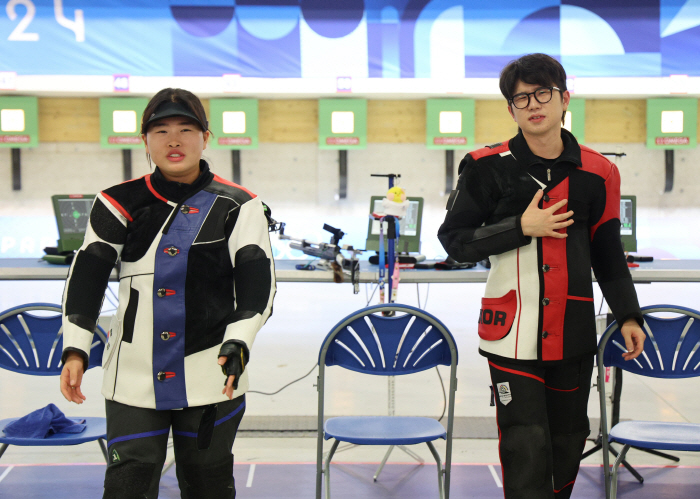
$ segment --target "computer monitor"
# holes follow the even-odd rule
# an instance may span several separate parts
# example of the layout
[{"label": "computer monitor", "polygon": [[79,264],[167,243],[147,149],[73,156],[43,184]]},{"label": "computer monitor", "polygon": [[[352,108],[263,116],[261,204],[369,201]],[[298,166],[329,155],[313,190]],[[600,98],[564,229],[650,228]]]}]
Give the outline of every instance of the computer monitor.
[{"label": "computer monitor", "polygon": [[623,248],[625,252],[637,252],[636,227],[636,196],[621,196],[620,205],[620,232]]},{"label": "computer monitor", "polygon": [[[422,197],[408,197],[409,204],[406,215],[403,219],[399,221],[399,242],[396,248],[397,252],[404,252],[420,253],[420,241],[422,220],[423,206],[424,201]],[[369,251],[379,251],[379,233],[380,221],[370,219],[368,229],[366,248]],[[383,212],[382,202],[383,196],[372,196],[370,204],[370,212],[379,213]],[[387,222],[384,222],[385,246],[385,252],[388,246],[386,238]]]},{"label": "computer monitor", "polygon": [[85,195],[83,194],[72,194],[70,195],[53,195],[52,200],[58,228],[59,238],[57,244],[57,251],[60,253],[74,251],[80,248],[83,242],[89,220],[89,216],[95,196],[94,194]]}]

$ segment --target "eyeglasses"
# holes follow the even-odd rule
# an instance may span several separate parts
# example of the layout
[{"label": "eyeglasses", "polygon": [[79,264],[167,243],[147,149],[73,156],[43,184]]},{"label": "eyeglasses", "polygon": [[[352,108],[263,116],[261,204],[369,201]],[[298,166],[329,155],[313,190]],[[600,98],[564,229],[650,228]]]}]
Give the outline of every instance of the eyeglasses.
[{"label": "eyeglasses", "polygon": [[516,109],[523,109],[529,106],[530,102],[530,97],[534,96],[535,100],[541,104],[548,103],[552,98],[553,90],[561,91],[558,87],[554,86],[548,87],[541,87],[530,93],[520,93],[513,96],[509,101]]}]

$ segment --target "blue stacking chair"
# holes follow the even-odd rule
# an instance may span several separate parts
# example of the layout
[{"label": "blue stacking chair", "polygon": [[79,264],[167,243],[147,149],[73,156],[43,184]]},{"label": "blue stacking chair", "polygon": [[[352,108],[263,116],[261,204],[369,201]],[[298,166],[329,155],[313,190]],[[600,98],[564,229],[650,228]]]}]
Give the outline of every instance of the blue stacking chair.
[{"label": "blue stacking chair", "polygon": [[[42,376],[53,376],[60,375],[62,368],[61,357],[63,346],[61,306],[43,303],[33,303],[14,307],[0,314],[0,368],[23,374]],[[74,445],[97,440],[107,462],[106,433],[105,417],[86,417],[86,428],[83,432],[77,434],[57,433],[43,439],[27,438],[11,438],[4,435],[3,429],[18,418],[13,418],[0,420],[0,458],[10,445],[25,446],[55,446]],[[101,365],[103,350],[107,339],[104,331],[99,325],[96,329],[91,349],[88,369]],[[57,312],[53,315],[32,314],[36,311]],[[58,392],[59,386],[52,386]]]},{"label": "blue stacking chair", "polygon": [[[598,351],[598,385],[600,400],[606,498],[615,499],[617,494],[618,467],[631,447],[647,450],[667,450],[700,451],[700,424],[650,421],[626,421],[616,424],[608,433],[607,424],[605,385],[602,381],[605,375],[605,367],[615,367],[639,375],[658,378],[684,378],[700,376],[700,313],[691,309],[669,305],[656,305],[642,308],[647,336],[642,354],[634,360],[626,361],[621,357],[626,350],[624,340],[616,322],[610,324],[600,341]],[[609,442],[624,445],[613,466],[611,475],[609,467]],[[651,314],[665,314],[661,318]],[[669,319],[668,314],[674,314]]]},{"label": "blue stacking chair", "polygon": [[[316,498],[321,499],[323,476],[325,480],[326,499],[330,499],[330,462],[340,441],[361,445],[405,445],[426,443],[437,463],[438,481],[440,499],[449,498],[454,404],[457,381],[456,374],[458,355],[454,340],[448,329],[435,317],[419,309],[404,305],[391,304],[372,306],[359,310],[340,321],[325,338],[319,355],[317,471]],[[435,419],[426,417],[376,416],[330,418],[324,423],[325,366],[337,366],[365,374],[386,376],[403,375],[424,371],[439,365],[451,366],[447,413],[447,430]],[[444,469],[439,455],[432,442],[440,438],[446,439],[446,456]],[[323,465],[323,440],[335,439]],[[393,316],[383,316],[383,312]]]}]

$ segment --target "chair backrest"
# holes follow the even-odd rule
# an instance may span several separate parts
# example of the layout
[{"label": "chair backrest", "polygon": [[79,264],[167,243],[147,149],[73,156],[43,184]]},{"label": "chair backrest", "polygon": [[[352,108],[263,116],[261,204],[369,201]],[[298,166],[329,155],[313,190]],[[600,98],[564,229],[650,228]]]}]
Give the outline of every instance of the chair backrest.
[{"label": "chair backrest", "polygon": [[[452,366],[457,364],[457,352],[454,339],[449,331],[438,319],[422,310],[409,306],[392,304],[371,306],[357,311],[340,321],[325,338],[319,357],[319,365],[338,366],[351,370],[368,374],[392,376],[419,372],[440,365]],[[382,311],[390,311],[403,315],[383,316]]]},{"label": "chair backrest", "polygon": [[[59,375],[62,369],[61,356],[63,348],[63,338],[61,309],[59,305],[43,303],[32,303],[12,308],[0,314],[0,367],[12,371],[25,374],[49,376],[47,375]],[[97,326],[91,347],[88,369],[97,366],[101,365],[103,351],[106,340],[106,334],[101,327]],[[57,312],[53,315],[35,314],[30,312],[41,311]]]},{"label": "chair backrest", "polygon": [[[613,323],[608,327],[599,344],[599,362],[601,357],[604,366],[614,366],[639,375],[661,378],[683,378],[700,376],[700,353],[696,353],[700,347],[700,312],[688,308],[669,305],[655,305],[641,308],[644,318],[644,329],[647,335],[642,355],[631,361],[625,361],[621,356],[627,350],[617,323]],[[674,317],[657,317],[650,314],[674,314]]]}]

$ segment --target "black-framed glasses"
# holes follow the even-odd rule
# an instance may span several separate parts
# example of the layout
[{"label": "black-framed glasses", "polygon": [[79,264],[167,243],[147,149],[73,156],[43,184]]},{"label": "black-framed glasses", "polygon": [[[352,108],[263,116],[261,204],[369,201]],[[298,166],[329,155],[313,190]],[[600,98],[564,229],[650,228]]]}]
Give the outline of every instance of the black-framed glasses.
[{"label": "black-framed glasses", "polygon": [[523,109],[529,106],[530,102],[530,97],[534,96],[535,100],[541,104],[547,103],[552,100],[553,90],[561,91],[558,87],[554,86],[548,87],[541,87],[530,93],[520,93],[513,96],[509,101],[512,105],[518,109]]}]

